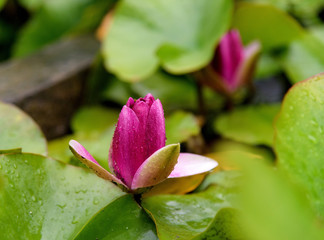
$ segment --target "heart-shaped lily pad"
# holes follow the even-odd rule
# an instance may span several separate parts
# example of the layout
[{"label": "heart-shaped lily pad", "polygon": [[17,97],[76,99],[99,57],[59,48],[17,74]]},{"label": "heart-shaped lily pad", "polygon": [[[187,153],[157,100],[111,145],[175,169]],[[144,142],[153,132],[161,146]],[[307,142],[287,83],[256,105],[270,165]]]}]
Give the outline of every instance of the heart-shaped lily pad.
[{"label": "heart-shaped lily pad", "polygon": [[169,72],[177,74],[192,72],[206,65],[211,59],[213,55],[215,46],[223,33],[225,32],[229,24],[232,6],[232,1],[226,0],[219,0],[215,1],[205,0],[190,0],[184,1],[162,0],[143,0],[139,1],[135,0],[124,0],[119,3],[115,10],[111,26],[107,35],[103,43],[103,52],[108,69],[119,77],[129,81],[137,81],[146,77],[154,73],[160,64]]}]

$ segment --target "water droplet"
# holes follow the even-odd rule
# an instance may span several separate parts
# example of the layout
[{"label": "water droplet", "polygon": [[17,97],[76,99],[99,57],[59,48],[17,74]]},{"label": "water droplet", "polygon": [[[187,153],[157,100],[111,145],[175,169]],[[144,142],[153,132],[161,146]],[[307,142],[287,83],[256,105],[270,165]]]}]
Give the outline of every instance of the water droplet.
[{"label": "water droplet", "polygon": [[78,222],[77,218],[75,217],[73,217],[72,224],[77,224]]},{"label": "water droplet", "polygon": [[126,230],[128,230],[128,227],[126,227]]},{"label": "water droplet", "polygon": [[310,121],[311,125],[316,126],[314,127],[318,126],[318,124],[315,120],[312,120]]},{"label": "water droplet", "polygon": [[16,170],[17,169],[17,165],[15,164],[13,164],[13,166]]},{"label": "water droplet", "polygon": [[312,135],[308,135],[308,139],[312,142],[315,143],[317,143],[317,139]]},{"label": "water droplet", "polygon": [[64,209],[66,206],[66,204],[61,204],[63,205],[57,204],[58,207],[62,209]]},{"label": "water droplet", "polygon": [[14,186],[13,184],[9,184],[9,185],[12,189]]},{"label": "water droplet", "polygon": [[32,196],[31,198],[33,202],[37,202],[35,201],[37,200],[35,196]]},{"label": "water droplet", "polygon": [[29,215],[32,216],[33,214],[33,212],[31,211],[29,211]]},{"label": "water droplet", "polygon": [[98,199],[95,198],[93,201],[94,206],[95,205],[98,205],[99,202]]}]

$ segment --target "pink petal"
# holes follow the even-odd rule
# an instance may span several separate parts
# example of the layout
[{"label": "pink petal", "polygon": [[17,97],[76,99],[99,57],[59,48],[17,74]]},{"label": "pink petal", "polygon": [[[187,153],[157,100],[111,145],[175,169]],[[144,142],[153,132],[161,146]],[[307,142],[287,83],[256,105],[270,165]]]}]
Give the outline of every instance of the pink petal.
[{"label": "pink petal", "polygon": [[140,132],[140,122],[134,111],[130,107],[124,106],[119,116],[118,122],[115,130],[111,146],[110,145],[109,162],[110,169],[114,169],[113,170],[116,176],[124,182],[127,186],[131,186],[132,180],[137,168],[141,165],[143,161],[141,157],[143,151],[138,144],[143,138],[143,133]]},{"label": "pink petal", "polygon": [[81,144],[74,140],[71,140],[69,143],[71,151],[75,156],[77,158],[84,164],[96,173],[96,175],[104,179],[108,180],[113,181],[126,187],[120,180],[110,173],[105,169],[101,167],[98,163],[91,155]]},{"label": "pink petal", "polygon": [[188,153],[180,153],[177,164],[175,165],[174,169],[171,173],[168,178],[175,178],[189,176],[207,172],[215,168],[218,164],[215,160],[199,155]]},{"label": "pink petal", "polygon": [[176,165],[180,150],[180,144],[171,144],[160,149],[153,154],[147,159],[143,163],[138,169],[134,176],[134,178],[131,187],[132,190],[152,186],[157,184],[161,182],[167,178],[170,174]]},{"label": "pink petal", "polygon": [[161,148],[165,146],[166,139],[165,126],[165,121],[163,109],[162,105],[159,99],[152,104],[147,120],[145,140],[147,152],[146,153],[146,158],[150,156],[156,151]]},{"label": "pink petal", "polygon": [[218,47],[218,63],[219,65],[218,70],[220,74],[224,79],[226,81],[227,85],[231,86],[235,83],[233,82],[235,73],[239,65],[243,59],[243,45],[242,45],[239,33],[237,30],[233,30],[231,31],[230,31],[222,38]]},{"label": "pink petal", "polygon": [[133,98],[130,97],[127,102],[126,105],[127,107],[132,108],[135,102]]},{"label": "pink petal", "polygon": [[78,142],[74,140],[70,140],[69,145],[75,152],[83,158],[89,160],[87,161],[91,161],[96,164],[99,165],[99,164],[85,148]]},{"label": "pink petal", "polygon": [[144,98],[144,99],[148,104],[150,106],[154,103],[155,99],[152,94],[148,93]]},{"label": "pink petal", "polygon": [[244,52],[244,58],[240,65],[239,66],[236,73],[235,74],[235,81],[234,79],[235,84],[231,90],[233,91],[242,85],[245,85],[247,82],[252,80],[253,75],[256,65],[261,48],[260,42],[256,41],[245,47]]}]

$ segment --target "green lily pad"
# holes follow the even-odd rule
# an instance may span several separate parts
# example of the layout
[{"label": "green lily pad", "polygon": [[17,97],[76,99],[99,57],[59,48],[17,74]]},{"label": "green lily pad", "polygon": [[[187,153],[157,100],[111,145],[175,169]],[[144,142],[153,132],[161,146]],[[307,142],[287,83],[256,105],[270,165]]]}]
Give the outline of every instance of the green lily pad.
[{"label": "green lily pad", "polygon": [[177,111],[167,117],[165,122],[166,128],[166,133],[167,141],[166,145],[173,143],[179,143],[183,142],[187,140],[192,136],[197,136],[200,132],[200,127],[197,120],[193,114],[186,112],[181,111]]},{"label": "green lily pad", "polygon": [[306,188],[308,197],[319,216],[324,217],[324,167],[323,163],[324,159],[324,140],[323,136],[324,130],[324,112],[323,108],[324,100],[324,74],[315,76],[308,80],[296,84],[290,89],[283,102],[282,108],[275,124],[276,133],[275,140],[275,149],[278,159],[278,167],[286,171],[296,180]]},{"label": "green lily pad", "polygon": [[2,103],[0,101],[0,150],[12,149],[17,148],[22,148],[23,152],[37,153],[39,154],[46,155],[47,151],[47,145],[46,140],[43,134],[40,129],[34,121],[27,115],[22,111],[13,105]]},{"label": "green lily pad", "polygon": [[261,105],[241,107],[236,109],[229,113],[225,113],[219,116],[216,120],[214,124],[215,130],[225,137],[234,140],[245,143],[252,144],[264,144],[272,147],[273,141],[274,131],[273,126],[273,122],[276,115],[279,111],[280,106],[277,104],[272,105]]},{"label": "green lily pad", "polygon": [[287,176],[281,171],[268,164],[264,161],[257,159],[250,159],[246,157],[238,160],[243,176],[241,179],[238,198],[240,205],[240,221],[246,235],[243,239],[260,240],[276,240],[280,239],[291,240],[302,240],[306,239],[319,240],[324,238],[324,230],[319,228],[320,224],[317,224],[315,214],[311,208],[308,200],[302,187],[292,184]]},{"label": "green lily pad", "polygon": [[146,78],[155,72],[160,64],[168,71],[175,74],[181,74],[191,72],[199,69],[206,65],[211,59],[213,55],[215,47],[221,36],[228,27],[230,19],[232,7],[232,1],[224,0],[213,1],[205,0],[196,1],[194,0],[183,1],[163,0],[144,0],[140,1],[134,0],[124,0],[119,3],[115,10],[113,21],[108,33],[103,43],[103,52],[107,68],[112,72],[122,79],[133,82]]},{"label": "green lily pad", "polygon": [[84,169],[64,164],[54,160],[37,155],[31,154],[10,154],[6,155],[0,155],[0,179],[2,179],[2,186],[0,190],[0,203],[2,207],[0,211],[0,239],[73,239],[84,227],[87,223],[96,213],[116,199],[124,194],[119,188],[110,182],[97,177],[96,175]]},{"label": "green lily pad", "polygon": [[155,225],[145,212],[134,200],[130,194],[125,196],[121,197],[105,207],[95,216],[91,220],[78,235],[75,239],[78,240],[98,239],[103,240],[123,240],[128,239],[137,240],[151,240],[158,239],[156,234]]},{"label": "green lily pad", "polygon": [[252,41],[257,40],[261,42],[263,50],[267,51],[273,48],[281,47],[298,38],[303,34],[303,30],[296,20],[283,11],[282,11],[271,5],[245,2],[242,2],[237,5],[234,15],[232,27],[237,28],[240,32],[244,43],[247,44]]},{"label": "green lily pad", "polygon": [[291,83],[295,83],[301,81],[310,77],[316,74],[323,72],[324,68],[324,58],[323,54],[318,50],[324,48],[324,43],[312,34],[308,33],[301,38],[291,43],[288,48],[286,52],[281,57],[280,61],[282,66],[284,70],[288,76]]},{"label": "green lily pad", "polygon": [[207,230],[208,227],[220,209],[226,207],[230,207],[230,204],[227,199],[228,190],[221,187],[211,186],[206,191],[187,195],[159,195],[146,198],[142,200],[142,205],[146,211],[150,214],[156,225],[159,239],[163,240],[166,239],[190,239],[198,235]]},{"label": "green lily pad", "polygon": [[219,210],[219,211],[211,223],[205,231],[193,239],[194,240],[233,240],[242,239],[242,231],[241,224],[239,221],[238,214],[238,210],[231,208],[224,208]]}]

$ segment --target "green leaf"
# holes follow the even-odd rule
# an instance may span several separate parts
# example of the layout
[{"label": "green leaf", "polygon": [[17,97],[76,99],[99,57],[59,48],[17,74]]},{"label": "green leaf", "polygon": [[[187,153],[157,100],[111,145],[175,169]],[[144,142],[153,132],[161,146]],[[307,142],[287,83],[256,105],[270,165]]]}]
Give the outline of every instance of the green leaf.
[{"label": "green leaf", "polygon": [[232,7],[232,1],[228,0],[220,0],[216,1],[202,0],[198,1],[192,0],[184,1],[162,0],[144,0],[140,1],[134,0],[124,0],[117,6],[109,33],[104,40],[103,47],[103,52],[105,59],[107,68],[121,79],[134,82],[140,80],[149,76],[155,72],[160,64],[168,71],[175,74],[181,74],[191,72],[199,69],[206,65],[211,59],[213,55],[215,46],[229,25]]},{"label": "green leaf", "polygon": [[321,72],[323,72],[324,66],[324,57],[319,50],[324,48],[324,43],[313,35],[309,33],[301,38],[291,43],[285,54],[282,55],[280,60],[284,70],[288,76],[290,81],[294,83],[301,81]]},{"label": "green leaf", "polygon": [[152,217],[156,225],[159,239],[163,240],[166,239],[190,239],[205,231],[219,210],[224,207],[231,207],[227,199],[228,190],[221,187],[212,186],[203,192],[186,195],[162,195],[154,196],[143,199],[142,204],[144,208]]},{"label": "green leaf", "polygon": [[261,146],[257,146],[229,140],[222,139],[215,142],[211,147],[210,152],[208,156],[214,159],[220,163],[220,167],[223,167],[223,164],[225,164],[225,167],[233,161],[231,160],[235,160],[237,154],[243,154],[241,153],[256,155],[271,162],[271,161],[275,161],[273,152],[267,148]]},{"label": "green leaf", "polygon": [[25,8],[26,8],[31,11],[35,11],[37,9],[41,7],[44,1],[45,0],[18,0],[21,5]]},{"label": "green leaf", "polygon": [[110,182],[99,178],[94,174],[84,169],[64,164],[54,160],[37,155],[29,154],[11,154],[7,155],[0,155],[0,179],[3,179],[3,186],[0,190],[0,203],[2,207],[0,211],[0,239],[73,239],[94,215],[100,210],[116,199],[124,194],[119,188]]},{"label": "green leaf", "polygon": [[206,231],[205,231],[193,239],[194,240],[208,240],[206,239],[215,240],[233,240],[242,239],[242,231],[241,224],[239,221],[238,214],[238,210],[231,208],[224,208],[219,210],[219,211],[213,220],[209,225]]},{"label": "green leaf", "polygon": [[[159,70],[158,72],[146,79],[140,82],[134,83],[131,86],[132,90],[139,96],[145,96],[148,92],[152,94],[156,98],[160,99],[166,112],[171,111],[177,109],[186,109],[195,110],[198,108],[197,101],[197,86],[194,80],[189,76],[173,76]],[[203,94],[205,98],[206,106],[209,109],[217,109],[221,108],[223,103],[223,99],[213,91],[208,88],[203,88]],[[184,93],[186,94],[179,94]]]},{"label": "green leaf", "polygon": [[86,106],[79,109],[77,113],[73,117],[71,124],[72,130],[76,133],[80,134],[91,135],[95,133],[100,133],[117,123],[119,111],[98,106]]},{"label": "green leaf", "polygon": [[262,105],[241,107],[236,109],[229,113],[225,113],[219,116],[216,120],[214,126],[216,131],[218,131],[224,137],[245,143],[252,144],[263,144],[267,145],[272,146],[274,133],[273,126],[273,121],[275,116],[279,111],[280,106],[276,104],[272,105]]},{"label": "green leaf", "polygon": [[32,119],[19,109],[13,105],[2,103],[0,101],[0,127],[1,125],[0,134],[0,150],[12,149],[17,148],[22,148],[23,152],[37,153],[39,154],[46,155],[47,151],[47,145],[46,140],[43,134],[37,125]]},{"label": "green leaf", "polygon": [[319,11],[323,6],[323,4],[322,0],[310,0],[306,1],[302,0],[248,0],[250,1],[271,4],[281,9],[286,12],[288,12],[295,16],[301,21],[307,25],[316,23],[320,20],[316,18],[318,17]]},{"label": "green leaf", "polygon": [[[38,10],[22,29],[19,34],[13,48],[13,56],[18,57],[25,56],[35,51],[41,47],[56,40],[72,31],[75,27],[81,25],[80,21],[83,20],[84,16],[87,12],[86,10],[94,4],[103,1],[99,0],[85,0],[81,1],[77,0],[71,0],[67,1],[63,0],[56,0],[54,1],[42,1],[42,5],[38,2],[32,3],[39,8]],[[106,0],[107,10],[114,1],[112,0]],[[102,13],[102,16],[106,13]]]},{"label": "green leaf", "polygon": [[316,211],[319,216],[324,217],[324,167],[323,163],[324,159],[324,140],[323,136],[324,130],[324,113],[323,109],[324,99],[324,74],[315,76],[308,80],[294,85],[287,94],[284,100],[281,111],[275,123],[276,134],[275,139],[275,149],[278,159],[278,167],[288,172],[291,176],[305,187],[307,195]]},{"label": "green leaf", "polygon": [[123,240],[128,239],[137,240],[151,240],[158,239],[156,235],[155,225],[140,206],[138,206],[130,194],[125,196],[121,197],[105,207],[95,216],[91,220],[78,235],[75,239],[80,240],[98,239],[103,240]]},{"label": "green leaf", "polygon": [[291,240],[304,240],[306,239],[319,240],[324,238],[323,230],[319,229],[319,225],[316,221],[315,215],[311,208],[304,191],[299,186],[293,185],[283,173],[272,167],[259,159],[253,159],[245,157],[236,160],[240,165],[244,177],[240,180],[240,192],[238,199],[240,203],[241,223],[247,236],[243,239],[260,240],[276,240],[280,239]]},{"label": "green leaf", "polygon": [[303,29],[294,19],[284,12],[270,5],[264,4],[241,2],[237,6],[234,16],[232,26],[240,31],[244,43],[246,44],[257,39],[261,42],[263,50],[267,51],[273,48],[281,47],[298,38],[303,35]]},{"label": "green leaf", "polygon": [[167,141],[166,145],[173,143],[179,143],[183,142],[187,140],[192,136],[197,136],[200,132],[200,127],[198,123],[198,121],[193,114],[186,112],[181,111],[177,111],[167,117],[165,123],[166,127],[166,133]]},{"label": "green leaf", "polygon": [[2,9],[6,2],[6,0],[0,0],[0,11]]}]

